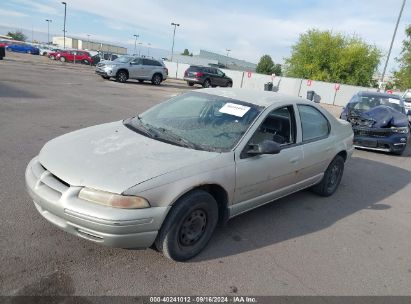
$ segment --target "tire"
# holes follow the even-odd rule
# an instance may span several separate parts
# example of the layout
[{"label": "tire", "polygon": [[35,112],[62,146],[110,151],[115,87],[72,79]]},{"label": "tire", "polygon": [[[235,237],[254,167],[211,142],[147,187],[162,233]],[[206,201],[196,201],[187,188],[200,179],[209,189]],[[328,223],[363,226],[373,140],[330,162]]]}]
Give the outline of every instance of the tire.
[{"label": "tire", "polygon": [[7,51],[11,52],[14,51],[10,48],[6,48]]},{"label": "tire", "polygon": [[321,181],[321,182],[311,188],[313,192],[319,195],[326,197],[331,196],[335,192],[339,185],[343,174],[344,168],[344,159],[338,154],[332,161],[327,168]]},{"label": "tire", "polygon": [[192,87],[193,85],[194,87],[194,83],[192,82],[187,82],[188,86]]},{"label": "tire", "polygon": [[66,58],[64,57],[60,57],[60,61],[62,62],[66,62]]},{"label": "tire", "polygon": [[233,85],[231,81],[227,83],[227,87],[232,87],[232,85]]},{"label": "tire", "polygon": [[43,52],[42,56],[46,56],[47,54],[47,52]]},{"label": "tire", "polygon": [[211,83],[209,79],[206,79],[203,84],[202,86],[205,88],[207,88],[211,87]]},{"label": "tire", "polygon": [[156,85],[160,85],[162,81],[162,75],[157,73],[153,75],[152,80],[151,79],[152,84]]},{"label": "tire", "polygon": [[168,258],[175,261],[185,261],[195,256],[202,251],[209,241],[214,231],[218,221],[218,205],[214,198],[207,192],[200,190],[195,190],[180,198],[172,208],[161,228],[155,242],[155,247],[160,251]]},{"label": "tire", "polygon": [[48,57],[52,60],[55,60],[55,57],[52,55]]},{"label": "tire", "polygon": [[406,145],[404,148],[400,150],[396,150],[391,152],[392,154],[400,156],[401,155],[402,155],[406,148]]},{"label": "tire", "polygon": [[30,52],[29,50],[25,53],[30,54],[31,54],[31,50]]},{"label": "tire", "polygon": [[102,78],[106,80],[110,79],[110,77],[108,76],[101,75]]},{"label": "tire", "polygon": [[122,70],[119,70],[121,71],[117,72],[116,76],[116,80],[121,83],[125,83],[127,81],[128,77],[128,73],[126,71]]},{"label": "tire", "polygon": [[91,63],[87,60],[85,59],[81,62],[84,64],[88,65]]}]

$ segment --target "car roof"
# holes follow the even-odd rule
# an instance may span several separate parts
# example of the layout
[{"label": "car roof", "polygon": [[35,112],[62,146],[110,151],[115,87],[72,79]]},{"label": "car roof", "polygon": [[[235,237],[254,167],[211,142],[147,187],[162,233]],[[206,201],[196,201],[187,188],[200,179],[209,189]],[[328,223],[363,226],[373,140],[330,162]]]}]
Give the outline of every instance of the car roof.
[{"label": "car roof", "polygon": [[393,98],[401,99],[400,98],[400,96],[396,94],[390,94],[383,92],[365,91],[361,91],[357,93],[359,96],[376,97]]},{"label": "car roof", "polygon": [[276,103],[286,101],[293,103],[299,102],[306,103],[308,102],[304,99],[285,95],[275,92],[269,91],[261,91],[248,89],[232,88],[208,88],[204,89],[194,90],[197,92],[205,93],[234,99],[264,107],[268,107]]}]

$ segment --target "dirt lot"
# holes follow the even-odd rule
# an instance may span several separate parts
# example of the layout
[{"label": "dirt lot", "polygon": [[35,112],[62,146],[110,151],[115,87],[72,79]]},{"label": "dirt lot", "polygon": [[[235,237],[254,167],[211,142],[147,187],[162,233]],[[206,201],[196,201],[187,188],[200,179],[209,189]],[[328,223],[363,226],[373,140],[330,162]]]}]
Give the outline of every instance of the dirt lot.
[{"label": "dirt lot", "polygon": [[[168,80],[160,87],[134,82],[123,84],[104,80],[95,75],[92,67],[54,62],[39,56],[7,54],[6,60],[0,61],[0,257],[0,295],[22,294],[99,295],[291,295],[411,295],[411,204],[411,147],[400,157],[376,152],[356,151],[348,163],[339,190],[331,198],[321,198],[307,191],[301,192],[267,205],[231,220],[227,225],[218,229],[205,251],[188,263],[173,263],[152,250],[130,250],[106,248],[60,231],[39,215],[25,190],[24,171],[27,164],[47,141],[59,135],[84,127],[130,117],[175,94],[189,89],[182,81]],[[337,115],[339,110],[332,107],[331,112]]]}]

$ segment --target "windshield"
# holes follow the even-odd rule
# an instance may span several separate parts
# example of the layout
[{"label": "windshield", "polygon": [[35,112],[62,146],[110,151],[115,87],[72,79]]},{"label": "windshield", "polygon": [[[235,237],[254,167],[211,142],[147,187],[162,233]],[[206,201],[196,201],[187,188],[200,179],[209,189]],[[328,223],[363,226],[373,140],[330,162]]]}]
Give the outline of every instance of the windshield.
[{"label": "windshield", "polygon": [[113,61],[113,62],[122,63],[127,63],[132,60],[132,57],[128,56],[123,56],[119,57],[114,60]]},{"label": "windshield", "polygon": [[209,94],[194,92],[190,92],[173,98],[150,109],[137,117],[124,121],[125,125],[155,139],[166,141],[178,145],[201,150],[224,152],[229,151],[236,145],[263,108],[252,104],[224,97]]},{"label": "windshield", "polygon": [[403,112],[403,108],[400,102],[400,98],[394,95],[390,96],[392,97],[379,96],[375,95],[377,96],[360,96],[350,102],[347,106],[350,109],[362,111],[366,111],[370,110],[375,107],[382,105],[390,106],[392,108],[400,112]]}]

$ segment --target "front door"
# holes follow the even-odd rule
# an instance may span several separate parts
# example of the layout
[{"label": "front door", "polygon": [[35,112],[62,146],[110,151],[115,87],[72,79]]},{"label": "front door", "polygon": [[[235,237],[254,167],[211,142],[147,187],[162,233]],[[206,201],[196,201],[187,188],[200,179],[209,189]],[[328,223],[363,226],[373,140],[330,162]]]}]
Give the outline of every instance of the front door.
[{"label": "front door", "polygon": [[264,140],[271,140],[279,143],[282,149],[279,154],[251,156],[246,154],[247,146],[241,154],[240,159],[236,160],[236,186],[234,200],[234,204],[231,211],[231,215],[236,215],[290,193],[296,191],[299,187],[299,183],[301,179],[299,172],[301,170],[304,156],[302,146],[296,144],[297,132],[294,107],[291,105],[278,108],[270,112],[248,142],[249,145],[261,144]]},{"label": "front door", "polygon": [[129,78],[136,79],[141,78],[143,73],[142,67],[142,59],[138,58],[134,58],[130,63],[130,67],[128,68],[129,72]]}]

